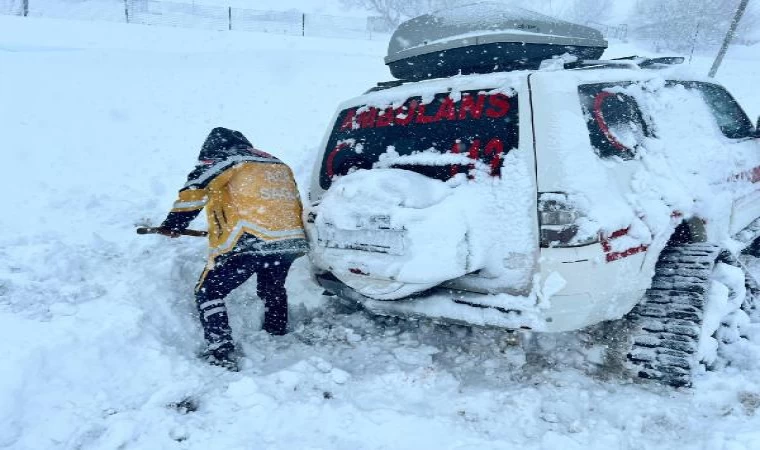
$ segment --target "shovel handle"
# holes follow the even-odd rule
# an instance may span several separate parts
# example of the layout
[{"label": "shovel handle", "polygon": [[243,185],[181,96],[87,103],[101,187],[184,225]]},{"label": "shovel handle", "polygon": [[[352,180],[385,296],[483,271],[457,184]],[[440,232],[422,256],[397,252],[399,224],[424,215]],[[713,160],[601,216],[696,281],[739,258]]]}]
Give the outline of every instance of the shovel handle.
[{"label": "shovel handle", "polygon": [[[166,229],[158,227],[138,227],[136,230],[137,234],[143,235],[150,234],[166,234]],[[195,230],[189,229],[185,229],[187,230],[177,231],[178,234],[186,236],[201,237],[206,237],[209,233],[206,231]]]}]

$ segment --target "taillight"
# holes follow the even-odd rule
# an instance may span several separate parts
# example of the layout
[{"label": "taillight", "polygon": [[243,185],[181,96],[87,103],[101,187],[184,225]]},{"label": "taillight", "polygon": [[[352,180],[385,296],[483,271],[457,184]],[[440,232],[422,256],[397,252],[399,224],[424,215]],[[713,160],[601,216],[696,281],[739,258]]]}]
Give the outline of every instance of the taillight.
[{"label": "taillight", "polygon": [[539,223],[540,229],[540,244],[542,248],[583,246],[598,242],[598,234],[579,234],[580,222],[585,219],[584,215],[575,208],[565,193],[540,193],[538,200]]}]

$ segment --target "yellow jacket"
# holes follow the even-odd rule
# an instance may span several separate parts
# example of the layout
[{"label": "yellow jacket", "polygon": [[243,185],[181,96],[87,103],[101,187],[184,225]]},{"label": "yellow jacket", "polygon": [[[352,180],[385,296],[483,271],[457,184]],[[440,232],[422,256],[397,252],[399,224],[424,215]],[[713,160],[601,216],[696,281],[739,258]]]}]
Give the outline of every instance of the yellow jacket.
[{"label": "yellow jacket", "polygon": [[251,149],[251,156],[238,154],[220,161],[200,161],[199,166],[189,175],[187,184],[181,190],[171,212],[162,226],[175,230],[183,230],[197,216],[201,209],[206,208],[208,222],[210,253],[212,259],[233,250],[266,254],[279,253],[304,254],[307,248],[301,215],[302,207],[297,187],[292,172],[288,166],[268,154]]}]

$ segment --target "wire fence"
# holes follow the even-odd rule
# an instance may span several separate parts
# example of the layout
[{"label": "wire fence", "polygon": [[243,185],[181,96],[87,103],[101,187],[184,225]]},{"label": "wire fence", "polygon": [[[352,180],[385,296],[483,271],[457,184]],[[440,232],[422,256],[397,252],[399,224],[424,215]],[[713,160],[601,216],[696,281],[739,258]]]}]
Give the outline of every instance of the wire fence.
[{"label": "wire fence", "polygon": [[626,42],[629,33],[627,24],[615,25],[609,25],[597,22],[591,21],[587,21],[586,24],[588,26],[594,28],[598,30],[608,39],[612,38],[621,40]]},{"label": "wire fence", "polygon": [[368,39],[378,38],[386,39],[391,30],[380,17],[347,17],[301,13],[296,11],[269,11],[210,5],[153,0],[76,0],[46,1],[24,0],[0,0],[0,14],[61,19],[104,21],[213,30],[229,30],[272,33],[290,35]]}]

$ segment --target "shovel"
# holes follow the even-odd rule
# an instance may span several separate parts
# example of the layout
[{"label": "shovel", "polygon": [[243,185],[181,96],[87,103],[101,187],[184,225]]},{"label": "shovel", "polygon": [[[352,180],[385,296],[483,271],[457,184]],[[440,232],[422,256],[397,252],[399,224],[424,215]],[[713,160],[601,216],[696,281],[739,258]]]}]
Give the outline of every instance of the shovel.
[{"label": "shovel", "polygon": [[171,231],[164,228],[156,227],[137,227],[136,230],[137,234],[143,235],[150,234],[159,234],[172,237],[172,233],[178,235],[198,237],[206,237],[209,233],[206,231],[188,229],[180,231]]}]

